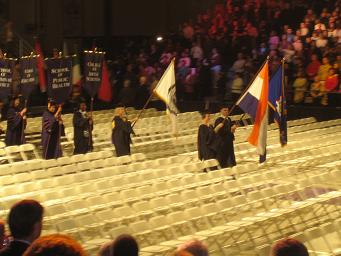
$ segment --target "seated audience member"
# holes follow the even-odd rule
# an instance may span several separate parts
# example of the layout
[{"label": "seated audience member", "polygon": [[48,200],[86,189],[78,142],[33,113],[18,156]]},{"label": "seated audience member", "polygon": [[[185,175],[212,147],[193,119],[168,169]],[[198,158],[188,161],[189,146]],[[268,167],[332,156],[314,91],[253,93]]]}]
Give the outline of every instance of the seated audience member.
[{"label": "seated audience member", "polygon": [[242,77],[243,76],[239,73],[235,73],[234,78],[231,85],[231,90],[232,98],[233,102],[236,102],[239,98],[242,92],[243,92],[244,84]]},{"label": "seated audience member", "polygon": [[321,64],[318,59],[317,55],[315,54],[314,53],[311,57],[311,61],[308,65],[306,69],[306,73],[307,73],[309,79],[312,80],[316,75],[318,71]]},{"label": "seated audience member", "polygon": [[4,246],[6,237],[5,234],[5,222],[2,220],[0,220],[0,248],[1,250]]},{"label": "seated audience member", "polygon": [[136,90],[131,85],[131,81],[127,79],[123,81],[123,87],[119,93],[119,102],[120,102],[127,107],[132,107],[134,104],[136,96]]},{"label": "seated audience member", "polygon": [[86,254],[81,245],[76,241],[72,238],[68,236],[60,234],[53,234],[51,235],[43,236],[39,238],[31,244],[29,248],[25,251],[24,256],[85,256]]},{"label": "seated audience member", "polygon": [[300,103],[304,100],[304,96],[306,89],[307,91],[308,82],[306,78],[303,73],[304,72],[299,72],[293,84],[294,90],[294,103]]},{"label": "seated audience member", "polygon": [[139,248],[137,242],[134,237],[133,237],[129,235],[123,234],[119,236],[114,240],[104,245],[100,250],[98,254],[98,256],[138,256],[139,252],[138,254]]},{"label": "seated audience member", "polygon": [[208,256],[208,250],[207,246],[200,241],[193,239],[195,240],[191,240],[183,244],[178,247],[177,252],[184,251],[188,252],[194,256]]},{"label": "seated audience member", "polygon": [[329,72],[329,70],[331,67],[330,63],[329,65],[329,61],[328,57],[323,57],[322,62],[324,64],[320,65],[318,72],[318,76],[319,75],[321,81],[325,81],[327,76],[328,76]]},{"label": "seated audience member", "polygon": [[15,204],[11,209],[8,218],[8,223],[12,238],[12,240],[9,244],[8,247],[4,248],[0,251],[0,256],[18,256],[23,254],[25,250],[29,247],[31,243],[37,239],[41,234],[43,214],[44,210],[40,203],[34,200],[22,200]]},{"label": "seated audience member", "polygon": [[335,73],[335,69],[333,68],[331,68],[327,77],[326,76],[325,84],[324,84],[326,92],[330,92],[335,91],[338,89],[339,81],[338,74]]},{"label": "seated audience member", "polygon": [[309,256],[308,250],[307,250],[306,246],[299,241],[295,239],[289,238],[284,238],[275,243],[272,247],[270,256]]},{"label": "seated audience member", "polygon": [[323,83],[319,80],[319,76],[315,76],[314,81],[311,85],[310,94],[312,98],[313,102],[314,103],[318,103],[319,100],[321,104],[322,97],[325,95],[325,91]]}]

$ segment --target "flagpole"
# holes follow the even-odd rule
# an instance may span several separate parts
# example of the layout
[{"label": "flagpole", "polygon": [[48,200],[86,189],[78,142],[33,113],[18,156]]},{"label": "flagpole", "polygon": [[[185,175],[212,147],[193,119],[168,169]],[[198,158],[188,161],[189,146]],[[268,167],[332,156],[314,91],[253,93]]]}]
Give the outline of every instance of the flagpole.
[{"label": "flagpole", "polygon": [[[284,73],[285,69],[284,66],[285,62],[285,58],[283,57],[281,61],[282,63],[282,74],[281,81],[282,79],[281,83],[282,81],[282,86],[281,91],[282,89],[282,93],[283,97],[285,95],[284,92],[284,84],[285,80],[284,76],[285,78]],[[283,113],[284,107],[282,103],[281,106],[281,113]]]},{"label": "flagpole", "polygon": [[[22,123],[21,138],[21,143],[24,144],[24,134],[25,124],[25,120],[23,117]],[[25,99],[24,109],[25,107],[27,111],[27,99]],[[26,123],[27,121],[27,116],[26,118]],[[25,114],[26,116],[26,113]]]},{"label": "flagpole", "polygon": [[284,143],[283,144],[282,133],[281,128],[283,124],[283,117],[285,109],[284,108],[284,102],[286,105],[285,90],[285,74],[284,76],[285,69],[284,64],[285,66],[285,57],[283,57],[281,61],[282,63],[282,75],[281,79],[282,85],[281,91],[282,89],[282,101],[283,101],[281,105],[281,109],[280,124],[281,127],[279,127],[280,136],[280,143],[282,147],[286,145],[287,141],[287,137],[286,139]]},{"label": "flagpole", "polygon": [[227,116],[227,117],[230,116],[233,111],[237,105],[237,103],[245,93],[250,87],[260,72],[263,68],[266,63],[270,60],[270,58],[268,55],[265,61],[264,61],[262,65],[254,76],[252,80],[250,81],[248,85],[244,90],[243,92],[238,99],[231,108]]},{"label": "flagpole", "polygon": [[93,118],[92,120],[93,114],[93,109],[94,97],[91,97],[90,106],[90,118],[92,122],[91,126],[89,123],[89,142],[88,140],[89,149],[90,149],[92,138],[92,136],[93,124],[94,126],[93,122]]},{"label": "flagpole", "polygon": [[58,108],[60,108],[60,112],[58,118],[58,128],[59,126],[58,135],[58,143],[59,141],[58,146],[61,153],[61,132],[62,124],[59,122],[63,119],[61,119],[62,108],[62,104],[60,104]]},{"label": "flagpole", "polygon": [[145,104],[142,109],[139,113],[137,117],[136,118],[136,119],[133,123],[131,127],[133,128],[138,120],[139,120],[142,114],[146,108],[153,96],[153,92],[152,92]]},{"label": "flagpole", "polygon": [[[153,91],[148,99],[142,109],[139,113],[136,119],[132,125],[132,129],[134,127],[136,123],[140,118],[145,109],[150,101],[154,95],[152,94],[154,94],[154,90],[156,90],[159,85],[159,82],[154,89],[153,90]],[[167,69],[168,69],[169,65],[174,61],[175,61],[175,57],[173,57],[173,58],[165,71],[159,81],[161,81],[165,74]]]}]

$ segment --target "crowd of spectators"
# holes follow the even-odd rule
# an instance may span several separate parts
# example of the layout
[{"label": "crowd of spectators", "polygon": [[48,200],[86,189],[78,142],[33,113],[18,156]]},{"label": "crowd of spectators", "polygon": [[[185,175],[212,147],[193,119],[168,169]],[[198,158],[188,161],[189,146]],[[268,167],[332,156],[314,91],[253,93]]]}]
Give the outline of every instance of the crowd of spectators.
[{"label": "crowd of spectators", "polygon": [[[82,245],[72,237],[62,234],[52,234],[41,236],[43,225],[44,208],[40,203],[34,200],[29,200],[25,199],[18,202],[13,205],[9,212],[7,223],[8,224],[10,233],[6,234],[4,222],[0,221],[0,256],[54,256],[58,255],[63,256],[86,256],[87,254]],[[121,234],[112,241],[103,245],[97,254],[99,256],[139,256],[139,247],[138,243],[134,237],[128,234]],[[275,243],[272,248],[271,256],[309,256],[307,248],[297,240],[289,238],[285,238]],[[173,256],[209,256],[209,251],[207,246],[198,240],[191,240],[182,244],[174,251]]]},{"label": "crowd of spectators", "polygon": [[[297,104],[307,104],[328,105],[329,96],[337,95],[341,90],[340,86],[341,50],[341,0],[314,0],[310,1],[296,0],[279,1],[273,0],[221,0],[212,8],[198,14],[195,21],[191,20],[181,25],[179,31],[162,38],[127,40],[122,48],[109,56],[108,66],[113,92],[113,101],[122,103],[126,106],[132,106],[140,109],[148,99],[165,69],[172,59],[176,58],[177,97],[178,101],[201,101],[207,99],[220,102],[222,101],[235,102],[253,77],[266,57],[270,55],[270,74],[274,72],[281,63],[282,57],[286,60],[285,69],[287,90],[287,102]],[[2,34],[4,49],[9,48],[13,39],[12,22],[6,22]]]},{"label": "crowd of spectators", "polygon": [[341,65],[340,60],[341,27],[340,11],[341,1],[277,1],[271,0],[259,1],[228,0],[216,5],[213,10],[208,10],[198,15],[195,22],[191,21],[183,24],[180,31],[174,35],[166,38],[162,41],[151,40],[129,41],[119,55],[114,57],[110,65],[113,86],[117,94],[116,100],[130,106],[135,104],[139,107],[146,100],[172,58],[176,58],[177,72],[177,96],[179,101],[188,100],[202,100],[207,97],[219,101],[235,101],[239,96],[257,71],[266,56],[270,56],[270,73],[274,72],[281,63],[282,57],[286,59],[285,70],[287,85],[288,101],[292,103],[309,103],[328,105],[327,93],[340,92],[339,74]]}]

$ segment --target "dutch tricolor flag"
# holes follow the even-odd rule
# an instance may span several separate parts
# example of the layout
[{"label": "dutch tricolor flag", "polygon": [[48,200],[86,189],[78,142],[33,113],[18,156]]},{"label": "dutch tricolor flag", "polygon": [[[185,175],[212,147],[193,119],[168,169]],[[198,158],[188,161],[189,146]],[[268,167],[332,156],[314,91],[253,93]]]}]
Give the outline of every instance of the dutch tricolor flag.
[{"label": "dutch tricolor flag", "polygon": [[253,129],[248,139],[249,143],[257,147],[257,152],[260,156],[260,164],[266,160],[266,142],[267,136],[268,114],[268,103],[269,85],[268,64],[267,60],[259,72],[256,77],[252,83],[246,91],[240,98],[237,103],[237,104],[243,111],[247,113],[253,118],[254,122]]}]

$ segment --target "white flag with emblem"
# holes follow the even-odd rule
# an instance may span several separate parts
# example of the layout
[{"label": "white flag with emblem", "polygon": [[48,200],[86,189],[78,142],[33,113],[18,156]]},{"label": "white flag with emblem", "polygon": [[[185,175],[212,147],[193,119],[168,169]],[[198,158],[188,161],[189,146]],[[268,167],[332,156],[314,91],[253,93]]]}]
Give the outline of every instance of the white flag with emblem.
[{"label": "white flag with emblem", "polygon": [[175,74],[175,60],[174,57],[165,71],[157,85],[154,90],[154,92],[160,99],[166,103],[167,108],[167,112],[171,115],[172,127],[172,132],[173,134],[177,134],[176,124],[176,120],[175,117],[179,112],[176,103],[176,88],[175,81],[176,83]]},{"label": "white flag with emblem", "polygon": [[154,92],[159,98],[165,102],[170,113],[176,114],[179,112],[176,105],[176,90],[175,81],[176,83],[175,76],[175,61],[173,58],[171,62],[162,76],[159,82],[154,90]]}]

